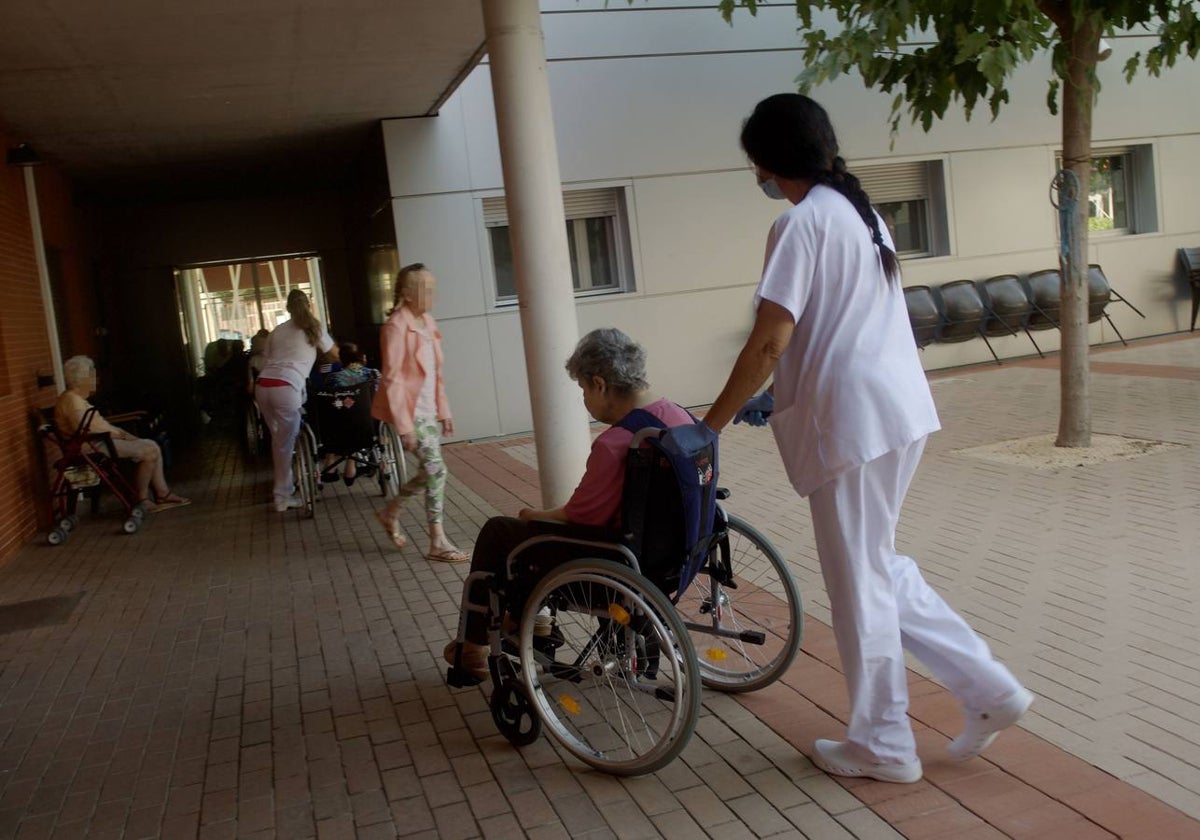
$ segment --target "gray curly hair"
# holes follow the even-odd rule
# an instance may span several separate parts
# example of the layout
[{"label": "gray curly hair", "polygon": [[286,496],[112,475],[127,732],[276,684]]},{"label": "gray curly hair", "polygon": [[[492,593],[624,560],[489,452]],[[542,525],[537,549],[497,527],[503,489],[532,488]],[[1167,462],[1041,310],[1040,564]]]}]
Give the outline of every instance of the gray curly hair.
[{"label": "gray curly hair", "polygon": [[85,355],[77,355],[68,359],[63,365],[63,373],[66,386],[70,388],[83,383],[95,369],[95,365],[92,359]]},{"label": "gray curly hair", "polygon": [[595,329],[584,336],[579,342],[565,366],[572,379],[578,382],[590,381],[594,377],[600,377],[609,387],[622,394],[634,393],[648,388],[645,369],[646,354],[643,348],[621,330],[612,327]]}]

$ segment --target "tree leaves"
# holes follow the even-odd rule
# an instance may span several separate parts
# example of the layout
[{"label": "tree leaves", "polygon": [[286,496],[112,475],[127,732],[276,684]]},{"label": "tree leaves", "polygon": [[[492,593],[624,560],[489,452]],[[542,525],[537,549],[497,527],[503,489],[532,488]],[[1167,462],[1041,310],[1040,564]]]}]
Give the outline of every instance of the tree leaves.
[{"label": "tree leaves", "polygon": [[[1051,114],[1058,114],[1058,99],[1072,56],[1065,40],[1083,22],[1118,30],[1157,26],[1159,43],[1127,60],[1123,70],[1128,81],[1142,68],[1156,76],[1184,55],[1194,59],[1200,51],[1200,27],[1195,0],[890,0],[797,0],[796,6],[804,68],[795,81],[802,93],[847,73],[857,73],[867,87],[893,94],[890,122],[894,133],[904,112],[927,132],[953,102],[961,103],[968,120],[980,102],[986,102],[993,120],[1010,100],[1007,84],[1016,68],[1049,51],[1054,75],[1048,82],[1046,105]],[[720,0],[719,10],[727,22],[740,6],[756,14],[759,0]],[[812,27],[814,13],[830,12],[842,27],[840,33]]]}]

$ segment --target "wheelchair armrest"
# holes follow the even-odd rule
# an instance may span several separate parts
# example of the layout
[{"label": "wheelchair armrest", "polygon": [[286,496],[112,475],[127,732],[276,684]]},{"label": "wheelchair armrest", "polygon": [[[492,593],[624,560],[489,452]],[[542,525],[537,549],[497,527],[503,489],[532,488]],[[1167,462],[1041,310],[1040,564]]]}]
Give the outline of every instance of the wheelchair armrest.
[{"label": "wheelchair armrest", "polygon": [[128,422],[141,420],[147,416],[148,412],[144,410],[133,410],[110,415],[106,419],[112,423]]},{"label": "wheelchair armrest", "polygon": [[622,530],[598,526],[594,526],[540,519],[528,520],[532,530],[540,534],[553,535],[609,543],[624,544],[633,536]]}]

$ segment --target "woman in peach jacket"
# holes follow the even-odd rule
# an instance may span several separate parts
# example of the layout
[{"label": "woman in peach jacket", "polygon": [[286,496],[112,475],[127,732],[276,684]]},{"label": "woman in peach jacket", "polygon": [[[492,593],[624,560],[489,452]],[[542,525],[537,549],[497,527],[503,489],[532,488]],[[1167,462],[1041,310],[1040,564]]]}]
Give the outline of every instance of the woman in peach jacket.
[{"label": "woman in peach jacket", "polygon": [[431,314],[436,284],[435,276],[420,262],[401,268],[396,279],[394,307],[381,330],[382,377],[371,411],[376,419],[389,423],[395,428],[405,450],[415,453],[420,464],[418,473],[383,510],[375,513],[395,546],[402,547],[408,542],[399,525],[399,513],[404,500],[424,487],[430,540],[427,559],[448,562],[462,562],[470,558],[447,539],[442,523],[447,469],[441,453],[441,435],[453,435],[453,423],[445,392],[441,335]]}]

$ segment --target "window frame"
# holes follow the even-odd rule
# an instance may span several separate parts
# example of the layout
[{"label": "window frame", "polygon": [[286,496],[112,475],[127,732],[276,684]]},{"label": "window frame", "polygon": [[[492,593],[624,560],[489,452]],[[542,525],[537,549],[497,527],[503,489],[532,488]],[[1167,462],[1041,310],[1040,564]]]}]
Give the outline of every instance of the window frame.
[{"label": "window frame", "polygon": [[[564,185],[564,220],[569,223],[592,218],[611,218],[612,242],[617,283],[597,288],[574,289],[574,279],[577,272],[582,280],[585,273],[574,258],[572,262],[572,283],[575,300],[636,293],[635,270],[633,254],[633,221],[629,182]],[[519,303],[517,294],[501,296],[499,288],[496,261],[492,240],[492,228],[508,227],[507,211],[504,203],[505,195],[501,190],[476,194],[476,203],[480,227],[485,274],[488,278],[487,299],[491,309],[510,309]],[[571,225],[574,242],[573,253],[579,254],[579,241],[582,236],[586,247],[586,227]],[[611,211],[602,213],[588,212],[606,204],[611,205]]]},{"label": "window frame", "polygon": [[925,250],[897,250],[897,257],[901,260],[928,259],[951,256],[950,240],[950,212],[946,174],[946,161],[944,156],[931,157],[867,160],[848,164],[849,172],[859,178],[877,212],[880,205],[916,202],[924,202],[923,220],[926,233]]},{"label": "window frame", "polygon": [[[1160,233],[1158,206],[1157,157],[1153,143],[1146,141],[1133,141],[1118,145],[1094,145],[1089,155],[1093,166],[1096,159],[1121,157],[1126,160],[1122,168],[1124,174],[1126,225],[1109,229],[1089,230],[1089,237],[1120,237]],[[1063,168],[1062,150],[1058,148],[1054,155],[1055,172]],[[1090,182],[1084,197],[1090,205]]]}]

